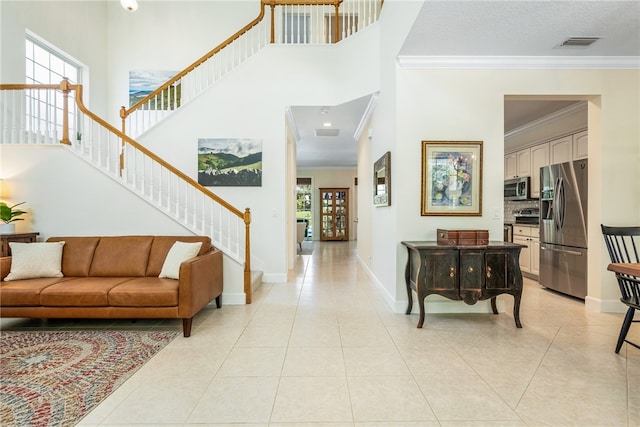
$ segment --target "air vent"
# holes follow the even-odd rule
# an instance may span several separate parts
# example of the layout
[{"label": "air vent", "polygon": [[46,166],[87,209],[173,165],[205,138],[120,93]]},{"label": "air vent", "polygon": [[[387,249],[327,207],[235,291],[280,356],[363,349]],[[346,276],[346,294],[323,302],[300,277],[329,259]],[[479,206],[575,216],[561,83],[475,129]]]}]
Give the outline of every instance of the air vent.
[{"label": "air vent", "polygon": [[319,137],[323,136],[330,137],[334,137],[339,135],[339,129],[325,129],[319,128],[321,129],[315,129],[315,136]]},{"label": "air vent", "polygon": [[559,44],[559,47],[588,47],[600,39],[602,37],[571,37]]}]

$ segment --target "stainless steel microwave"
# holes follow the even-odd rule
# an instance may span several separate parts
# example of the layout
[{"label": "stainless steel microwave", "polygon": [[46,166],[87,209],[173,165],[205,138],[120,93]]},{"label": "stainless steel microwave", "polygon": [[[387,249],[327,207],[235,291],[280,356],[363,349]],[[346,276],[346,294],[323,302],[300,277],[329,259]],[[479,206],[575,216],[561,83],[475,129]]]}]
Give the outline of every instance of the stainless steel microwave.
[{"label": "stainless steel microwave", "polygon": [[504,181],[504,200],[526,200],[530,198],[530,177],[517,177],[519,178],[508,179]]}]

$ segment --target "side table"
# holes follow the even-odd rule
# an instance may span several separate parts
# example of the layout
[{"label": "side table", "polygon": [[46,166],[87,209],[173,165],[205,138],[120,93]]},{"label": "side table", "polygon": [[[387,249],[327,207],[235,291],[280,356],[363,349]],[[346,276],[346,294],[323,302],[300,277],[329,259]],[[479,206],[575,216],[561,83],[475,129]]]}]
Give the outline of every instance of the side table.
[{"label": "side table", "polygon": [[11,256],[11,250],[9,246],[9,242],[31,243],[36,241],[39,234],[38,232],[32,232],[30,233],[2,234],[0,234],[0,256],[2,257]]}]

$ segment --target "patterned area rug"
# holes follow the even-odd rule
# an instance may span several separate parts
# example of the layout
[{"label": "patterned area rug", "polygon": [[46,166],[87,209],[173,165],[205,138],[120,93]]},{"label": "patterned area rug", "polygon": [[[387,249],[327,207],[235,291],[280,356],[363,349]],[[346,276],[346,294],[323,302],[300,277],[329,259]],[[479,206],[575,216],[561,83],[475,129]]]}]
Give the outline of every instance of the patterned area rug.
[{"label": "patterned area rug", "polygon": [[161,349],[177,336],[180,332],[154,331],[28,331],[2,332],[0,336],[0,426],[72,426],[96,406]]}]

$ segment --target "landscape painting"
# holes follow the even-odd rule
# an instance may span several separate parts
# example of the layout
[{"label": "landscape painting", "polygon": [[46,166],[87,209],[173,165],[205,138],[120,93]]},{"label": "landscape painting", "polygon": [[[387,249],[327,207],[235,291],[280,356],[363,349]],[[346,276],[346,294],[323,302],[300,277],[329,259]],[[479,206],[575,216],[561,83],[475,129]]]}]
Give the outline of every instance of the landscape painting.
[{"label": "landscape painting", "polygon": [[232,139],[202,138],[198,141],[198,183],[204,186],[261,186],[262,180],[262,141],[257,139]]},{"label": "landscape painting", "polygon": [[[178,73],[175,71],[129,71],[129,106],[133,106],[139,101],[144,98],[157,89]],[[153,103],[149,104],[149,109],[163,109],[161,110],[173,109],[179,106],[180,100],[181,84],[179,83],[173,85],[162,94],[161,101],[164,105],[160,108]]]}]

